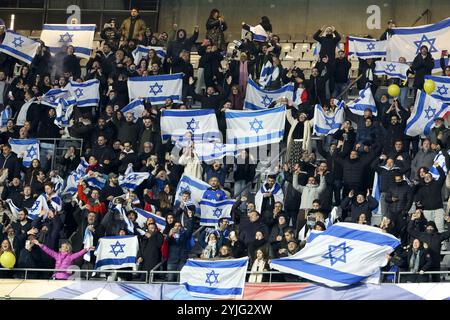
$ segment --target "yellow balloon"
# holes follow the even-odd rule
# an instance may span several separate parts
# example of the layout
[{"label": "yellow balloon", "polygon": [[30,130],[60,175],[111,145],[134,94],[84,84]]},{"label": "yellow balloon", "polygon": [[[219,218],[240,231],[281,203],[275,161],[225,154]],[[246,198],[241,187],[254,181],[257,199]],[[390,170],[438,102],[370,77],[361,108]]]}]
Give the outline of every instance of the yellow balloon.
[{"label": "yellow balloon", "polygon": [[391,84],[388,88],[388,94],[392,97],[398,97],[400,94],[400,88],[399,86],[395,84]]},{"label": "yellow balloon", "polygon": [[424,83],[424,91],[428,94],[429,94],[433,93],[436,87],[436,85],[434,81],[430,79],[426,79]]},{"label": "yellow balloon", "polygon": [[13,253],[6,251],[0,257],[0,262],[1,266],[5,268],[12,269],[14,266],[16,262],[16,259]]}]

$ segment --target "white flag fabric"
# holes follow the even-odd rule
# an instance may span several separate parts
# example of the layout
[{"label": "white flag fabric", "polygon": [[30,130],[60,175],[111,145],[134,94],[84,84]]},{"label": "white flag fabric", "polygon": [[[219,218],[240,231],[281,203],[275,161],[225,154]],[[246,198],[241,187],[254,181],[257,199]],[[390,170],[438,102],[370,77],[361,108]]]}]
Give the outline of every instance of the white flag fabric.
[{"label": "white flag fabric", "polygon": [[374,74],[379,75],[386,75],[388,79],[389,78],[397,78],[403,80],[403,81],[407,80],[407,72],[410,67],[408,64],[397,62],[380,61],[376,61],[375,64],[376,64],[374,72]]},{"label": "white flag fabric", "polygon": [[440,59],[442,50],[447,50],[450,39],[450,17],[439,22],[432,24],[413,27],[406,27],[392,28],[393,35],[388,39],[387,55],[387,59],[391,61],[398,61],[398,57],[404,57],[407,62],[412,62],[419,53],[421,45],[427,45],[429,52],[433,57],[435,61],[435,66],[434,71],[438,71],[441,69],[439,59]]},{"label": "white flag fabric", "polygon": [[436,76],[426,75],[424,80],[432,80],[434,81],[436,86],[434,91],[431,94],[432,97],[443,102],[443,103],[450,104],[450,77],[444,76]]},{"label": "white flag fabric", "polygon": [[142,228],[145,226],[148,218],[153,218],[160,232],[163,232],[166,226],[166,220],[162,217],[155,214],[136,207],[132,209],[137,213],[138,219],[137,217],[136,223]]},{"label": "white flag fabric", "polygon": [[76,99],[76,103],[78,107],[97,106],[100,100],[100,81],[96,79],[91,79],[93,80],[88,80],[84,82],[79,83],[71,80],[66,86],[65,89],[69,90],[70,94]]},{"label": "white flag fabric", "polygon": [[11,150],[17,154],[18,158],[22,158],[22,164],[27,168],[31,166],[32,160],[36,159],[40,159],[39,156],[40,147],[38,139],[10,139]]},{"label": "white flag fabric", "polygon": [[8,104],[1,113],[0,115],[1,127],[6,127],[7,123],[9,119],[12,119],[12,110],[10,106]]},{"label": "white flag fabric", "polygon": [[209,184],[199,179],[187,175],[183,175],[180,180],[177,186],[176,194],[175,199],[180,201],[181,195],[184,191],[189,191],[191,195],[191,201],[198,205],[203,198],[203,194],[210,186]]},{"label": "white flag fabric", "polygon": [[46,93],[42,96],[42,98],[41,103],[48,106],[52,107],[56,109],[57,108],[59,103],[60,103],[59,99],[64,99],[66,105],[69,105],[76,104],[76,98],[71,95],[68,89],[62,89],[56,88],[58,89],[51,89]]},{"label": "white flag fabric", "polygon": [[68,127],[70,123],[70,119],[73,112],[73,109],[74,105],[72,104],[68,105],[65,99],[59,99],[59,101],[55,111],[56,111],[56,118],[54,122],[59,128]]},{"label": "white flag fabric", "polygon": [[313,131],[316,135],[321,136],[332,134],[336,132],[341,126],[344,121],[345,116],[344,113],[344,102],[335,100],[335,103],[337,106],[334,113],[330,113],[326,114],[321,105],[316,104],[314,113],[313,124]]},{"label": "white flag fabric", "polygon": [[260,42],[266,42],[268,38],[268,34],[260,24],[259,24],[255,26],[254,27],[250,26],[250,32],[252,33],[253,37],[253,41]]},{"label": "white flag fabric", "polygon": [[81,158],[80,164],[77,166],[76,170],[72,171],[70,175],[68,177],[66,182],[66,186],[62,194],[73,194],[77,192],[77,186],[79,182],[80,178],[85,176],[87,169],[89,165],[84,158]]},{"label": "white flag fabric", "polygon": [[348,55],[363,59],[374,58],[381,58],[386,56],[387,41],[379,41],[374,39],[370,39],[350,36],[348,38],[348,46],[349,50]]},{"label": "white flag fabric", "polygon": [[165,142],[169,140],[175,141],[182,139],[187,135],[191,135],[191,140],[212,141],[216,141],[221,140],[221,134],[219,130],[216,115],[214,109],[191,109],[189,110],[163,110],[161,116],[161,130],[162,140]]},{"label": "white flag fabric", "polygon": [[281,88],[273,91],[264,90],[256,84],[253,80],[249,79],[246,92],[244,107],[245,109],[256,110],[265,110],[274,102],[281,98],[288,98],[289,101],[293,102],[294,89],[294,85],[291,83],[285,85]]},{"label": "white flag fabric", "polygon": [[371,110],[373,115],[377,117],[377,110],[375,101],[371,90],[369,86],[365,89],[359,91],[359,97],[353,101],[348,103],[347,106],[351,112],[357,115],[363,116],[364,115],[364,111],[365,109],[369,109]]},{"label": "white flag fabric", "polygon": [[119,184],[119,185],[124,191],[125,192],[129,191],[133,191],[147,179],[151,176],[149,172],[134,172],[132,168],[132,164],[129,164],[126,171],[124,175],[120,175],[118,180]]},{"label": "white flag fabric", "polygon": [[128,91],[130,100],[133,100],[137,98],[145,98],[154,105],[164,104],[166,99],[171,98],[174,103],[182,103],[182,99],[183,73],[178,73],[176,74],[163,75],[140,77],[132,77],[128,79]]},{"label": "white flag fabric", "polygon": [[96,24],[44,24],[42,29],[41,38],[40,38],[49,48],[51,53],[55,54],[60,51],[62,47],[71,45],[75,48],[74,54],[79,57],[89,59],[91,53],[95,32]]},{"label": "white flag fabric", "polygon": [[[374,177],[372,189],[372,194],[370,195],[376,199],[379,204],[380,202],[381,195],[380,188],[380,178],[377,172],[375,172]],[[380,209],[380,205],[378,205],[377,208],[372,211],[373,214],[383,214]]]},{"label": "white flag fabric", "polygon": [[0,52],[2,52],[28,64],[31,64],[32,61],[37,52],[40,43],[32,39],[26,37],[11,30],[6,30],[4,39],[0,46]]},{"label": "white flag fabric", "polygon": [[240,111],[236,110],[226,110],[225,115],[227,127],[227,143],[236,145],[238,149],[253,147],[275,143],[279,143],[283,138],[285,126],[286,112],[286,107],[281,105],[280,107],[263,110],[254,111],[244,110]]},{"label": "white flag fabric", "polygon": [[430,131],[434,126],[435,119],[440,117],[445,118],[447,114],[450,110],[448,105],[428,95],[420,90],[418,90],[415,103],[414,108],[409,118],[406,123],[405,134],[413,137],[419,135],[423,135],[427,136],[430,132]]},{"label": "white flag fabric", "polygon": [[236,146],[233,144],[225,144],[212,142],[210,143],[206,143],[196,142],[194,145],[194,150],[198,157],[200,161],[210,162],[224,158],[226,156],[235,156],[236,152]]},{"label": "white flag fabric", "polygon": [[136,49],[132,51],[132,55],[134,60],[134,62],[137,67],[142,59],[147,57],[150,50],[155,50],[157,56],[161,58],[161,59],[165,59],[166,57],[166,50],[164,47],[158,46],[148,46],[138,45]]},{"label": "white flag fabric", "polygon": [[[448,169],[446,165],[445,157],[442,151],[440,151],[435,157],[433,162],[433,166],[430,167],[432,168],[429,168],[430,175],[431,174],[435,180],[439,179],[440,175],[438,170],[437,169],[434,165],[434,163],[438,163],[445,173],[446,174],[448,173]],[[450,150],[449,149],[448,154],[450,154]]]},{"label": "white flag fabric", "polygon": [[141,99],[135,99],[121,109],[121,111],[125,116],[127,112],[131,112],[133,115],[133,122],[135,122],[140,118],[141,118],[145,108],[144,104]]},{"label": "white flag fabric", "polygon": [[336,223],[323,232],[310,234],[305,248],[290,257],[272,260],[270,264],[271,268],[292,274],[333,287],[341,287],[358,283],[378,272],[380,268],[386,265],[388,261],[386,255],[390,254],[401,242],[391,234],[383,233],[381,229],[370,226],[352,223]]},{"label": "white flag fabric", "polygon": [[34,220],[39,217],[39,216],[43,211],[47,212],[49,210],[46,199],[45,194],[42,194],[38,196],[38,197],[35,201],[32,207],[28,212],[28,217],[32,220]]},{"label": "white flag fabric", "polygon": [[84,181],[90,186],[97,189],[102,189],[104,188],[106,184],[107,176],[97,172],[90,171],[89,173],[83,176]]},{"label": "white flag fabric", "polygon": [[137,236],[111,236],[100,238],[95,252],[94,253],[97,258],[96,260],[95,269],[101,270],[116,269],[131,267],[135,270],[136,268],[136,258],[139,247]]},{"label": "white flag fabric", "polygon": [[235,200],[231,199],[224,200],[220,201],[213,201],[202,199],[199,204],[200,204],[201,216],[200,221],[200,225],[205,226],[209,226],[214,227],[218,225],[219,219],[224,218],[228,218],[231,222],[231,210],[234,204],[235,204]]},{"label": "white flag fabric", "polygon": [[244,290],[245,281],[248,264],[248,257],[247,258],[219,260],[200,260],[188,259],[186,263],[181,270],[180,275],[180,284],[184,284],[188,292],[195,297],[210,298],[229,299],[242,298]]},{"label": "white flag fabric", "polygon": [[274,67],[271,61],[269,60],[262,66],[259,79],[259,84],[263,87],[269,86],[272,82],[280,77],[279,68]]}]

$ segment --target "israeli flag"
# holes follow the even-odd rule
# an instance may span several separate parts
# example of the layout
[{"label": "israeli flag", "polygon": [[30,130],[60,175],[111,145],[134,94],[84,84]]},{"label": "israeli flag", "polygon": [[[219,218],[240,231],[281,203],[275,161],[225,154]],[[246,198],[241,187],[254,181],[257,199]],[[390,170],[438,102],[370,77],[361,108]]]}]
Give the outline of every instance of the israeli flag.
[{"label": "israeli flag", "polygon": [[233,144],[228,144],[216,143],[213,142],[209,143],[194,143],[194,150],[198,157],[200,161],[207,162],[207,163],[224,158],[226,156],[236,156],[236,146]]},{"label": "israeli flag", "polygon": [[[91,231],[86,227],[84,235],[83,242],[84,248],[89,248],[93,246],[94,238],[94,237]],[[91,251],[87,251],[84,255],[83,258],[85,261],[90,262],[91,260]]]},{"label": "israeli flag", "polygon": [[[380,189],[380,178],[377,172],[375,172],[374,177],[372,191],[372,197],[376,199],[378,203],[380,203],[381,194]],[[384,214],[386,213],[382,213],[380,209],[380,207],[378,204],[378,207],[372,211],[372,214]]]},{"label": "israeli flag", "polygon": [[159,105],[164,104],[166,99],[171,98],[176,103],[182,103],[183,73],[176,73],[178,74],[163,75],[140,77],[132,77],[128,79],[128,91],[130,100],[133,100],[137,98],[145,98],[154,105]]},{"label": "israeli flag", "polygon": [[[404,57],[407,62],[412,62],[419,53],[421,45],[426,45],[435,62],[435,66],[434,71],[440,71],[440,59],[442,50],[447,50],[450,42],[450,18],[447,18],[439,22],[432,24],[414,27],[410,27],[392,28],[393,35],[388,39],[387,54],[387,60],[392,61],[398,61],[399,57]],[[448,63],[448,58],[445,58],[447,65]]]},{"label": "israeli flag", "polygon": [[147,57],[150,50],[155,50],[157,56],[161,58],[163,61],[166,57],[166,50],[164,47],[158,46],[147,46],[139,45],[136,49],[132,51],[132,55],[134,60],[134,62],[137,67],[142,59]]},{"label": "israeli flag", "polygon": [[56,109],[57,108],[59,103],[60,103],[60,99],[63,99],[63,103],[67,106],[74,104],[76,104],[76,99],[70,94],[69,90],[56,88],[57,89],[52,89],[45,93],[42,97],[41,103],[48,106],[52,107]]},{"label": "israeli flag", "polygon": [[32,207],[28,212],[28,215],[30,219],[34,220],[39,217],[40,213],[44,211],[44,212],[48,212],[49,209],[47,204],[47,200],[45,194],[41,194],[35,201]]},{"label": "israeli flag", "polygon": [[161,133],[163,142],[171,140],[176,141],[182,139],[187,135],[191,135],[191,140],[212,141],[221,140],[221,134],[219,130],[216,115],[214,109],[191,109],[189,110],[163,110],[161,116]]},{"label": "israeli flag", "polygon": [[432,80],[435,82],[436,86],[435,90],[431,93],[431,96],[436,99],[442,101],[443,103],[450,104],[450,77],[446,76],[436,76],[426,75],[424,80]]},{"label": "israeli flag", "polygon": [[231,212],[232,208],[235,203],[235,200],[229,199],[221,201],[212,201],[204,199],[199,202],[201,212],[200,225],[214,227],[218,225],[219,219],[224,218],[228,218],[231,222]]},{"label": "israeli flag", "polygon": [[313,121],[313,133],[319,136],[323,136],[335,133],[341,126],[344,121],[345,116],[344,115],[344,102],[335,100],[337,107],[333,115],[327,115],[320,104],[316,104],[315,109]]},{"label": "israeli flag", "polygon": [[263,64],[263,66],[260,73],[259,84],[263,87],[269,86],[273,81],[280,77],[279,70],[279,68],[275,68],[270,60],[268,60],[264,66]]},{"label": "israeli flag", "polygon": [[77,57],[89,59],[90,57],[95,33],[96,25],[94,24],[44,24],[42,30],[41,39],[49,48],[51,53],[54,54],[61,51],[61,47],[72,45],[75,50],[74,52]]},{"label": "israeli flag", "polygon": [[97,257],[95,267],[95,269],[102,270],[118,269],[132,267],[134,271],[136,268],[136,258],[139,247],[137,236],[112,236],[108,237],[103,237],[99,239],[98,245],[94,253]]},{"label": "israeli flag", "polygon": [[[441,151],[435,156],[433,164],[434,163],[438,163],[443,170],[446,174],[448,173],[448,169],[446,166],[445,156],[444,155],[442,151]],[[430,173],[436,181],[440,177],[439,172],[435,166],[433,165],[429,170]],[[449,149],[448,154],[450,154],[450,150]]]},{"label": "israeli flag", "polygon": [[0,114],[1,127],[6,127],[7,123],[9,119],[12,119],[12,110],[10,106],[8,104]]},{"label": "israeli flag", "polygon": [[105,187],[107,178],[105,177],[107,176],[97,172],[91,175],[90,171],[88,174],[84,175],[83,179],[88,185],[97,189],[102,189]]},{"label": "israeli flag", "polygon": [[120,175],[118,180],[119,184],[119,185],[124,191],[125,192],[129,191],[133,191],[146,180],[150,177],[150,173],[146,172],[134,172],[132,168],[131,162],[128,166],[126,171],[124,175]]},{"label": "israeli flag", "polygon": [[382,58],[386,56],[387,41],[380,41],[373,39],[362,38],[349,36],[348,39],[348,55],[363,59],[374,58]]},{"label": "israeli flag", "polygon": [[25,167],[29,168],[33,159],[39,159],[39,141],[36,139],[10,139],[11,150],[17,154],[18,158],[23,158],[22,162]]},{"label": "israeli flag", "polygon": [[55,193],[60,194],[64,189],[64,187],[65,183],[63,178],[58,175],[55,176],[51,178],[51,179],[52,184],[53,182],[54,188]]},{"label": "israeli flag", "polygon": [[119,204],[113,209],[119,212],[121,216],[123,221],[125,222],[127,229],[127,230],[129,233],[134,234],[134,225],[129,219],[125,210],[122,206],[122,205]]},{"label": "israeli flag", "polygon": [[155,214],[136,207],[132,210],[136,212],[138,217],[137,218],[136,222],[139,226],[140,228],[144,228],[146,224],[148,218],[153,218],[160,232],[164,231],[164,230],[166,226],[166,220],[162,217]]},{"label": "israeli flag", "polygon": [[235,144],[238,149],[253,147],[275,143],[279,143],[283,138],[285,126],[285,120],[286,106],[280,106],[280,107],[263,110],[254,111],[242,110],[243,111],[226,110],[225,115],[227,127],[227,143],[231,144]]},{"label": "israeli flag", "polygon": [[244,107],[245,109],[256,110],[263,110],[267,109],[271,104],[281,98],[288,98],[288,100],[292,102],[295,99],[293,98],[294,92],[294,85],[291,83],[285,85],[281,88],[273,91],[264,90],[256,84],[253,80],[249,79],[246,92]]},{"label": "israeli flag", "polygon": [[258,25],[254,27],[250,26],[250,32],[252,33],[253,37],[253,41],[260,42],[266,42],[268,39],[268,34],[260,24],[258,24]]},{"label": "israeli flag", "polygon": [[145,107],[141,99],[136,99],[132,101],[127,105],[121,109],[121,111],[125,116],[127,112],[131,112],[133,116],[133,122],[137,122],[138,119],[141,118],[143,113],[145,109]]},{"label": "israeli flag", "polygon": [[40,43],[34,40],[30,39],[11,30],[6,30],[4,39],[0,46],[0,52],[2,52],[30,65],[40,45]]},{"label": "israeli flag", "polygon": [[357,115],[363,116],[364,115],[364,111],[365,109],[369,109],[371,110],[373,115],[377,117],[377,110],[375,101],[371,90],[369,86],[367,86],[366,89],[360,90],[359,93],[359,97],[353,101],[348,103],[347,106],[351,112]]},{"label": "israeli flag", "polygon": [[383,233],[381,229],[370,226],[352,223],[338,223],[333,225],[324,232],[310,234],[307,245],[300,251],[294,255],[286,258],[274,259],[270,262],[271,268],[292,274],[333,287],[341,287],[358,283],[378,272],[380,268],[386,265],[388,261],[386,255],[390,254],[401,242],[391,234]]},{"label": "israeli flag", "polygon": [[96,79],[91,79],[93,80],[88,80],[84,82],[79,83],[71,80],[67,85],[65,89],[69,90],[70,94],[76,99],[76,103],[78,107],[97,106],[100,100],[100,81]]},{"label": "israeli flag", "polygon": [[219,260],[200,260],[188,259],[186,263],[181,270],[180,275],[180,284],[184,285],[191,296],[205,298],[234,299],[243,297],[246,274],[248,263],[248,257],[247,258]]},{"label": "israeli flag", "polygon": [[375,63],[376,65],[374,70],[374,74],[379,75],[384,75],[388,77],[386,78],[397,78],[403,80],[403,81],[407,80],[407,71],[408,71],[410,67],[408,64],[397,62],[380,61],[376,61]]},{"label": "israeli flag", "polygon": [[75,194],[77,191],[77,186],[81,177],[85,176],[87,169],[89,165],[88,164],[84,158],[81,158],[80,164],[77,166],[76,170],[72,171],[71,173],[68,177],[66,186],[62,194]]},{"label": "israeli flag", "polygon": [[430,132],[431,128],[433,128],[435,119],[440,117],[445,118],[447,113],[450,109],[449,110],[449,105],[445,104],[425,93],[420,90],[418,90],[414,107],[413,111],[407,121],[405,130],[405,134],[413,137],[419,135],[423,135],[427,136]]},{"label": "israeli flag", "polygon": [[209,188],[211,188],[209,184],[199,179],[187,175],[183,175],[180,180],[177,186],[175,199],[177,200],[181,199],[181,194],[185,191],[189,191],[191,195],[191,199],[195,204],[199,204],[203,197],[204,192]]},{"label": "israeli flag", "polygon": [[70,124],[70,119],[72,115],[74,105],[72,104],[68,104],[66,100],[64,99],[59,99],[59,100],[58,104],[55,110],[56,112],[56,117],[54,121],[55,125],[56,125],[61,128],[68,127]]}]

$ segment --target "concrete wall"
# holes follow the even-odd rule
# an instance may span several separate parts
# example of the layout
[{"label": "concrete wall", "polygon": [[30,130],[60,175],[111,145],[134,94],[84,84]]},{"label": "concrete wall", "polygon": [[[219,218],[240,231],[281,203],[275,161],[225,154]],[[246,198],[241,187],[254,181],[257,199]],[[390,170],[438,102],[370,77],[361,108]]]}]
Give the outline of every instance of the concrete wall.
[{"label": "concrete wall", "polygon": [[[282,34],[305,34],[310,36],[324,24],[333,24],[341,34],[369,34],[376,38],[383,32],[389,19],[394,18],[399,26],[411,26],[425,9],[430,9],[429,23],[435,22],[450,16],[450,1],[446,0],[387,0],[381,1],[373,0],[242,0],[162,0],[159,22],[159,30],[169,30],[174,22],[191,32],[195,25],[200,25],[202,37],[204,33],[206,20],[212,8],[218,8],[222,12],[230,29],[226,32],[231,39],[235,39],[240,32],[240,24],[244,21],[252,25],[257,25],[261,16],[266,15],[270,18],[275,33]],[[378,5],[381,10],[381,30],[369,30],[366,25],[366,21],[369,16],[366,12],[369,5]],[[417,25],[427,24],[427,18],[423,17]]]}]

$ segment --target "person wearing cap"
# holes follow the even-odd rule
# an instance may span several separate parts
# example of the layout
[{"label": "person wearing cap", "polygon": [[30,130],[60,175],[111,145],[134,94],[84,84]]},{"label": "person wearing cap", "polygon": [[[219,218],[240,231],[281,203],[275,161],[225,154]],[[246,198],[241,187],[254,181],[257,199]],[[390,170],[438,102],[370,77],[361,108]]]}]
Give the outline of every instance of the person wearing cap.
[{"label": "person wearing cap", "polygon": [[414,81],[413,86],[415,90],[423,90],[424,80],[425,75],[430,75],[434,67],[434,60],[432,56],[429,51],[428,47],[425,45],[420,46],[420,51],[415,58],[410,68],[413,72],[415,76],[414,77]]},{"label": "person wearing cap", "polygon": [[393,19],[391,19],[388,21],[388,25],[387,28],[380,37],[380,41],[387,40],[392,36],[393,32],[393,30],[392,29],[396,27],[396,24]]},{"label": "person wearing cap", "polygon": [[450,136],[450,131],[445,125],[445,120],[441,117],[436,117],[435,120],[433,129],[432,127],[428,136],[429,137],[432,144],[438,144],[442,147],[441,148],[445,146],[447,143],[448,139]]}]

